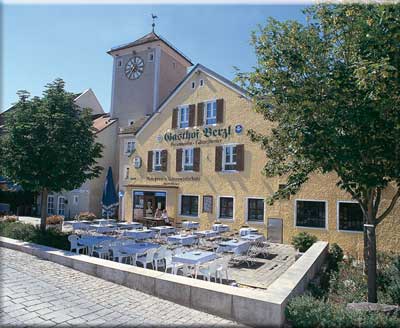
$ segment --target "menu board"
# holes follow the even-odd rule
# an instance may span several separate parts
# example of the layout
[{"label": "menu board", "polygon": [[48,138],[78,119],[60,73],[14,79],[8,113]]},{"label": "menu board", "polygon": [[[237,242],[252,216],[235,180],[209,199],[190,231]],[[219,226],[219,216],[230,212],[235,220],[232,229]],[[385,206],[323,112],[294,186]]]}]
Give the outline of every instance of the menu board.
[{"label": "menu board", "polygon": [[212,213],[213,211],[213,196],[209,195],[205,195],[204,197],[203,195],[203,208],[202,212],[205,213]]}]

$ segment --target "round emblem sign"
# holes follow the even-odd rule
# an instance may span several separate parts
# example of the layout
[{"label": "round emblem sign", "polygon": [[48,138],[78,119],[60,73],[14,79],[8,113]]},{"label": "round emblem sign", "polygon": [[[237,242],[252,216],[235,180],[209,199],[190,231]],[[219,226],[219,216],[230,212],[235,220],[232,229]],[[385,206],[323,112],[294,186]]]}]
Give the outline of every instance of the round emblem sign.
[{"label": "round emblem sign", "polygon": [[156,138],[156,139],[158,142],[162,142],[163,138],[163,136],[162,135],[158,135]]},{"label": "round emblem sign", "polygon": [[138,156],[134,158],[134,167],[138,169],[139,168],[141,167],[142,163],[141,157]]},{"label": "round emblem sign", "polygon": [[237,134],[241,134],[243,131],[243,126],[241,124],[237,124],[235,127],[235,131]]}]

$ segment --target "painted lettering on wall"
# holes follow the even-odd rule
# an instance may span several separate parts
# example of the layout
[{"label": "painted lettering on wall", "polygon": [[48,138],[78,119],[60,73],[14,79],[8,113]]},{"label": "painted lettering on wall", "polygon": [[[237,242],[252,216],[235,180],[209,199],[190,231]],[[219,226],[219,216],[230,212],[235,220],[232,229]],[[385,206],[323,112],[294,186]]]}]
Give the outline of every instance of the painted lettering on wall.
[{"label": "painted lettering on wall", "polygon": [[222,128],[206,127],[202,129],[187,130],[176,132],[171,132],[165,133],[163,139],[167,142],[175,143],[180,141],[185,142],[191,142],[201,139],[203,137],[207,139],[212,138],[225,139],[229,138],[232,134],[232,127],[230,126]]}]

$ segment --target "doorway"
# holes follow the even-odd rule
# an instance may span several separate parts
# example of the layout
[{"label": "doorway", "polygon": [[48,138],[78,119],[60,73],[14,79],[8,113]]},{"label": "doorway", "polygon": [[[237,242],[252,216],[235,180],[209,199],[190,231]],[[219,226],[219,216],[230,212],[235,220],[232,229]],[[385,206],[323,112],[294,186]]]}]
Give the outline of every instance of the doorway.
[{"label": "doorway", "polygon": [[283,220],[279,218],[268,218],[267,229],[267,240],[274,243],[282,243],[283,241]]},{"label": "doorway", "polygon": [[133,219],[137,220],[146,217],[154,217],[157,208],[162,211],[166,208],[166,192],[150,191],[134,191],[133,194],[134,201],[133,204]]}]

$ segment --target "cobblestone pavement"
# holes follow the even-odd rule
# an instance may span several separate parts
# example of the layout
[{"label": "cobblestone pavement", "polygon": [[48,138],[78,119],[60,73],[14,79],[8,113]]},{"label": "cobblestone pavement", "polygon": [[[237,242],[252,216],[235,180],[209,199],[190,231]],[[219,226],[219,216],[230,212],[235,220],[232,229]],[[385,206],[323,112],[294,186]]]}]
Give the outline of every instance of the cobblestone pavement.
[{"label": "cobblestone pavement", "polygon": [[17,327],[77,326],[81,327],[90,326],[108,327],[129,326],[159,326],[236,327],[237,323],[164,300],[80,272],[24,253],[0,247],[1,265],[1,299],[0,327]]}]

